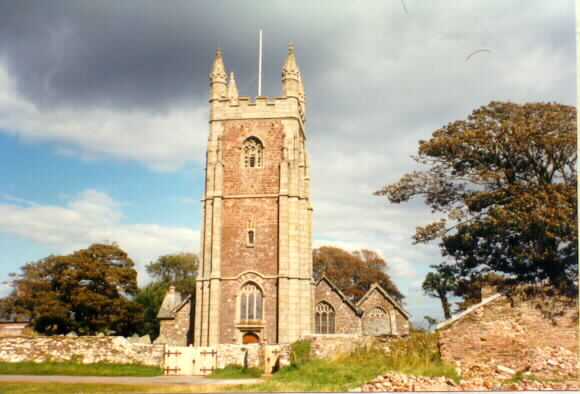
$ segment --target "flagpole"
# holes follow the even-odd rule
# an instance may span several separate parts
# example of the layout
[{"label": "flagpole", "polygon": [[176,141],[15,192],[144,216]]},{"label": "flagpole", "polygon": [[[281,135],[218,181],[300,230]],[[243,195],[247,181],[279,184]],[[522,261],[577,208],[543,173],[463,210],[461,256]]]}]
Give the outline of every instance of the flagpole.
[{"label": "flagpole", "polygon": [[259,54],[258,75],[258,96],[261,96],[261,92],[262,72],[262,31],[260,28],[259,33]]}]

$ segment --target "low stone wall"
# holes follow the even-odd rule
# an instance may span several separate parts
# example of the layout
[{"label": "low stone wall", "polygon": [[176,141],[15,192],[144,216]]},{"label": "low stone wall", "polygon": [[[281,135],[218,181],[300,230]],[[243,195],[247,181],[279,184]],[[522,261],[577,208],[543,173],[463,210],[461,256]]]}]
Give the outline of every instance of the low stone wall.
[{"label": "low stone wall", "polygon": [[228,365],[232,364],[258,368],[262,367],[263,359],[263,350],[261,344],[249,344],[245,345],[233,344],[221,344],[216,346],[217,354],[217,368],[223,368]]},{"label": "low stone wall", "polygon": [[[442,359],[455,362],[460,368],[464,377],[489,375],[494,373],[498,365],[518,371],[525,370],[531,371],[540,376],[544,376],[545,368],[535,367],[538,358],[536,353],[565,355],[559,358],[554,355],[553,366],[556,377],[577,377],[578,343],[578,304],[552,299],[512,299],[502,296],[468,314],[446,327],[439,330],[439,345]],[[564,364],[574,366],[570,371],[564,369]],[[569,360],[568,354],[574,356],[576,360]],[[558,360],[563,357],[562,366]]]},{"label": "low stone wall", "polygon": [[6,337],[0,338],[0,362],[12,362],[31,361],[35,362],[52,361],[66,361],[73,360],[85,363],[109,362],[114,363],[132,363],[155,366],[163,365],[164,345],[152,345],[137,343],[131,343],[123,337],[78,337],[52,336],[50,337]]},{"label": "low stone wall", "polygon": [[349,335],[333,334],[335,335],[318,335],[306,336],[302,338],[312,341],[311,357],[316,358],[328,359],[340,354],[348,354],[354,352],[357,348],[364,347],[369,347],[378,343],[377,338],[371,336]]}]

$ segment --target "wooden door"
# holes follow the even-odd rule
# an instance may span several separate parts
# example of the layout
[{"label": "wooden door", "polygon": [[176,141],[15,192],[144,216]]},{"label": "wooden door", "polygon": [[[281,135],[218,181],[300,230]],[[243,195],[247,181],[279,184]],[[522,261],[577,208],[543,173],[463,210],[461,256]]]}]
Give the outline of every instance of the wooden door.
[{"label": "wooden door", "polygon": [[254,333],[248,333],[244,334],[242,339],[242,343],[245,344],[259,343],[259,336]]}]

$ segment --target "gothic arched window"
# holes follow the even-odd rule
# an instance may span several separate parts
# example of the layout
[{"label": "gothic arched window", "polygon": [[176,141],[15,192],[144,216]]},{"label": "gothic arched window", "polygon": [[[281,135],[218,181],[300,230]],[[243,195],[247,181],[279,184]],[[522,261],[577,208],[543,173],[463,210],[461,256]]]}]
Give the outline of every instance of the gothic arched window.
[{"label": "gothic arched window", "polygon": [[244,142],[242,147],[243,163],[244,168],[261,168],[263,164],[263,145],[257,138],[253,137],[248,137]]},{"label": "gothic arched window", "polygon": [[239,298],[240,306],[240,321],[249,321],[262,320],[262,292],[255,283],[246,283],[241,289]]},{"label": "gothic arched window", "polygon": [[315,334],[335,334],[335,315],[334,308],[328,303],[323,301],[316,305],[315,312]]}]

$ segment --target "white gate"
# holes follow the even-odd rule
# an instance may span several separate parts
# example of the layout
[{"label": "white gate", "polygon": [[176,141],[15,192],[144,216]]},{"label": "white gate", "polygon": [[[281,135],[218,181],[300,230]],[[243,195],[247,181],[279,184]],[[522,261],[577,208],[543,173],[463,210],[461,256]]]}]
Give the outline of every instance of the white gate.
[{"label": "white gate", "polygon": [[212,372],[216,367],[217,352],[215,348],[211,347],[194,347],[172,346],[166,346],[164,361],[164,374],[173,376],[180,375],[206,375]]}]

